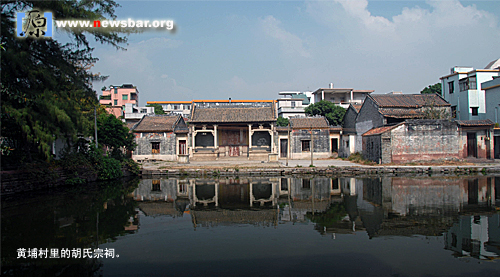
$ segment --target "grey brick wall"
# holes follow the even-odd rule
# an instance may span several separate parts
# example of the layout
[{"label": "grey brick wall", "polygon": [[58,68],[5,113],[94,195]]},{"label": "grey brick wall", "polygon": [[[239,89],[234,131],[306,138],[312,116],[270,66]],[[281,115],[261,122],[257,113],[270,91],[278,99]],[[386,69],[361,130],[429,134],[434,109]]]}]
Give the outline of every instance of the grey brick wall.
[{"label": "grey brick wall", "polygon": [[136,149],[134,151],[134,155],[152,155],[152,142],[160,142],[160,151],[159,155],[176,155],[176,135],[172,132],[167,132],[165,138],[164,133],[142,133],[142,138],[140,133],[136,133],[136,138],[135,138],[137,145]]},{"label": "grey brick wall", "polygon": [[445,158],[458,157],[459,141],[459,137],[456,123],[445,120],[407,120],[406,124],[394,129],[391,136],[392,150],[392,156],[394,161],[401,157],[410,160],[440,158]]},{"label": "grey brick wall", "polygon": [[363,156],[367,159],[380,163],[403,162],[408,162],[418,160],[425,160],[455,158],[459,158],[459,134],[456,123],[446,120],[407,120],[406,123],[382,134],[363,137]]},{"label": "grey brick wall", "polygon": [[[329,131],[328,129],[316,130],[313,129],[313,152],[330,152]],[[294,130],[291,134],[291,139],[290,148],[293,153],[302,153],[302,140],[310,140],[311,138],[310,134],[310,130]]]}]

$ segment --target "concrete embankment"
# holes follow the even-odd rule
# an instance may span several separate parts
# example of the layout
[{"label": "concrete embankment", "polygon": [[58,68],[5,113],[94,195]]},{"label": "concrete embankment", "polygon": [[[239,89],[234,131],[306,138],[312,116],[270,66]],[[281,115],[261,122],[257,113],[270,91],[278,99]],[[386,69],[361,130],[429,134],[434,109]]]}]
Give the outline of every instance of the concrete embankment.
[{"label": "concrete embankment", "polygon": [[274,176],[297,175],[343,176],[356,175],[392,175],[396,174],[407,175],[417,174],[470,175],[474,174],[483,175],[491,175],[500,174],[500,164],[496,163],[447,166],[383,166],[379,165],[373,166],[362,165],[339,160],[326,160],[322,161],[316,161],[314,167],[303,167],[303,165],[307,166],[311,162],[305,161],[295,161],[287,166],[282,162],[275,163],[253,162],[235,163],[237,162],[198,162],[191,164],[180,164],[164,162],[147,163],[142,165],[141,176],[145,177],[158,176]]}]

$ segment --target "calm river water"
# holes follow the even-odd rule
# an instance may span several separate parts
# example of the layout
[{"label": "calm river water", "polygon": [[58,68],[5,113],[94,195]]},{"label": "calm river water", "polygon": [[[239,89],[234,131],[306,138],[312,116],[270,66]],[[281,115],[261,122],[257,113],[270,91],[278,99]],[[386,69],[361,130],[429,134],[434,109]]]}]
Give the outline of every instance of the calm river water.
[{"label": "calm river water", "polygon": [[109,182],[98,185],[88,185],[54,191],[49,194],[30,194],[2,197],[1,228],[1,276],[470,276],[500,276],[500,177],[433,177],[288,178],[284,177],[212,178],[160,178]]}]

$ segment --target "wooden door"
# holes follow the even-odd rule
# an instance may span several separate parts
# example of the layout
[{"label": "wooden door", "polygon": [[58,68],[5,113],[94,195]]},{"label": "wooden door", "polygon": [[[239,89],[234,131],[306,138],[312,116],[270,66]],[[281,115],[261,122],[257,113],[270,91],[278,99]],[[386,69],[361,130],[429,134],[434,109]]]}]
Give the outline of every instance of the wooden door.
[{"label": "wooden door", "polygon": [[282,158],[286,158],[288,154],[288,139],[281,139],[280,142],[280,157]]},{"label": "wooden door", "polygon": [[468,153],[467,156],[470,157],[477,157],[477,140],[476,133],[467,133],[467,149]]}]

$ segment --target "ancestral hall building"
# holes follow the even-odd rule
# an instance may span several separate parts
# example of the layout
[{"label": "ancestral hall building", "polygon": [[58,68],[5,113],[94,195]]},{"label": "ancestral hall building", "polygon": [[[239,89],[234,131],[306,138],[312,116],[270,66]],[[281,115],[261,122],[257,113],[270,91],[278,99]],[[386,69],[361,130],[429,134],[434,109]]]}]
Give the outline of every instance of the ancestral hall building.
[{"label": "ancestral hall building", "polygon": [[238,157],[256,160],[269,160],[269,155],[276,153],[276,146],[274,136],[277,117],[275,107],[275,101],[262,101],[206,102],[202,101],[193,103],[189,125],[191,140],[191,144],[190,157],[194,160],[212,160],[220,158]]}]

